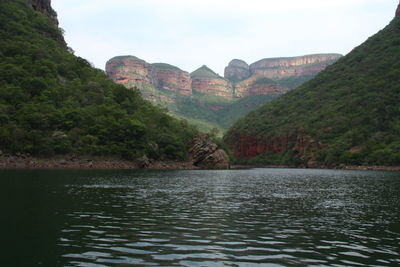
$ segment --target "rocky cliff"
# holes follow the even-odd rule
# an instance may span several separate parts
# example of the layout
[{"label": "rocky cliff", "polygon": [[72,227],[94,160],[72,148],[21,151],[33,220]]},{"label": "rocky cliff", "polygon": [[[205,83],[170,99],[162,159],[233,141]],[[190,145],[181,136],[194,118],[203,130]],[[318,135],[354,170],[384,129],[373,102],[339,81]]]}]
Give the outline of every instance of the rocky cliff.
[{"label": "rocky cliff", "polygon": [[398,17],[400,16],[400,2],[399,4],[396,11],[395,16]]},{"label": "rocky cliff", "polygon": [[32,6],[33,9],[46,15],[53,21],[56,26],[58,26],[58,21],[57,14],[53,9],[51,5],[51,0],[28,0],[28,4]]},{"label": "rocky cliff", "polygon": [[264,95],[276,97],[282,95],[288,91],[288,89],[281,86],[273,80],[259,76],[253,76],[249,78],[234,85],[235,93],[235,97],[240,98],[251,96],[260,95]]},{"label": "rocky cliff", "polygon": [[122,84],[129,88],[136,88],[140,89],[145,87],[151,85],[157,88],[175,92],[180,95],[189,96],[192,94],[192,88],[190,74],[187,72],[183,71],[176,67],[168,64],[160,63],[150,64],[143,60],[133,56],[120,56],[113,58],[106,63],[106,73],[117,83]]},{"label": "rocky cliff", "polygon": [[181,70],[178,68],[168,64],[161,63],[151,64],[152,68],[152,82],[155,87],[167,90],[174,91],[181,95],[188,96],[192,96],[192,83],[191,78],[189,73]]},{"label": "rocky cliff", "polygon": [[242,81],[250,77],[251,75],[249,66],[245,61],[238,59],[233,59],[228,65],[225,69],[224,73],[224,77],[229,80],[233,82],[237,82]]},{"label": "rocky cliff", "polygon": [[298,57],[282,58],[274,58],[264,59],[256,62],[250,65],[250,71],[252,75],[262,76],[267,78],[274,79],[282,79],[290,77],[307,76],[314,76],[339,59],[342,56],[338,54],[317,54],[313,55],[310,55]]},{"label": "rocky cliff", "polygon": [[206,66],[203,66],[191,73],[192,81],[192,89],[197,92],[205,94],[223,97],[228,98],[233,98],[233,88],[231,83],[227,80],[223,78],[218,75],[213,71]]}]

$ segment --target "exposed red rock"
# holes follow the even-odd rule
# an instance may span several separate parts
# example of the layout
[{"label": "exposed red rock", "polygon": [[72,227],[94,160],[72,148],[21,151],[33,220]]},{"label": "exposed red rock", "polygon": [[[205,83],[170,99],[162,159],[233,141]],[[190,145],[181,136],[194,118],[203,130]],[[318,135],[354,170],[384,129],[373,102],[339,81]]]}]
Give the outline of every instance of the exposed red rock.
[{"label": "exposed red rock", "polygon": [[223,97],[229,98],[233,98],[233,88],[231,82],[221,77],[205,65],[191,73],[192,81],[192,90],[205,94]]},{"label": "exposed red rock", "polygon": [[339,59],[342,56],[338,54],[318,54],[314,55],[310,55],[298,57],[280,58],[270,58],[261,60],[254,63],[250,65],[250,70],[253,75],[261,76],[272,79],[280,79],[289,77],[308,76],[313,76],[315,75]]},{"label": "exposed red rock", "polygon": [[177,92],[178,94],[186,96],[192,96],[192,87],[191,83],[192,83],[190,75],[188,72],[185,72],[178,69],[167,69],[154,67],[153,70],[153,83],[156,88],[160,88]]},{"label": "exposed red rock", "polygon": [[297,154],[299,159],[306,163],[306,165],[310,167],[314,166],[315,152],[328,146],[320,142],[316,141],[311,137],[301,132],[283,135],[278,135],[270,137],[260,136],[256,136],[248,133],[238,132],[233,135],[227,142],[230,145],[235,157],[249,159],[262,155],[266,153],[277,154],[290,150]]},{"label": "exposed red rock", "polygon": [[151,83],[152,79],[151,74],[152,70],[150,64],[140,59],[133,56],[123,56],[119,57],[116,57],[110,60],[106,64],[106,71],[109,76],[117,83],[123,84],[128,86],[132,85],[144,83]]},{"label": "exposed red rock", "polygon": [[283,88],[273,81],[272,80],[264,79],[261,77],[256,76],[252,76],[244,81],[238,83],[234,85],[235,91],[235,97],[240,98],[249,96],[260,95],[279,96],[287,92],[288,90],[287,88]]},{"label": "exposed red rock", "polygon": [[231,61],[225,71],[225,78],[220,76],[206,66],[201,67],[190,74],[176,67],[162,63],[150,64],[145,61],[133,56],[124,56],[116,57],[108,61],[106,65],[106,71],[111,78],[116,82],[124,85],[129,88],[136,88],[140,90],[145,98],[149,100],[159,100],[167,102],[175,102],[174,97],[160,94],[158,96],[157,89],[169,90],[183,96],[191,96],[193,91],[205,94],[228,98],[240,98],[249,96],[260,95],[280,96],[290,90],[281,86],[276,82],[270,79],[279,79],[291,77],[313,76],[331,64],[341,56],[337,54],[324,54],[322,55],[313,55],[290,58],[282,58],[264,59],[250,65],[242,60],[235,59]]},{"label": "exposed red rock", "polygon": [[53,9],[51,6],[51,0],[28,0],[28,3],[33,9],[46,15],[54,22],[54,24],[58,26],[59,23],[58,22],[57,14]]},{"label": "exposed red rock", "polygon": [[250,159],[265,153],[269,152],[275,154],[285,151],[289,148],[289,144],[296,140],[296,136],[291,135],[281,136],[277,136],[272,138],[260,137],[252,135],[245,133],[236,133],[234,137],[232,137],[232,141],[235,140],[234,142],[230,142],[228,139],[228,143],[232,145],[233,143],[232,149],[234,156],[238,158],[245,158]]},{"label": "exposed red rock", "polygon": [[[175,67],[167,64],[150,64],[145,61],[133,56],[119,56],[121,57],[116,57],[110,60],[106,63],[106,73],[117,83],[122,84],[129,88],[133,88],[137,87],[139,90],[145,86],[151,85],[156,88],[174,91],[181,95],[188,96],[192,95],[190,74]],[[173,101],[170,98],[167,102]]]},{"label": "exposed red rock", "polygon": [[230,98],[232,98],[233,91],[231,83],[221,78],[202,78],[198,77],[200,78],[192,78],[192,89],[195,91],[206,94],[223,97]]}]

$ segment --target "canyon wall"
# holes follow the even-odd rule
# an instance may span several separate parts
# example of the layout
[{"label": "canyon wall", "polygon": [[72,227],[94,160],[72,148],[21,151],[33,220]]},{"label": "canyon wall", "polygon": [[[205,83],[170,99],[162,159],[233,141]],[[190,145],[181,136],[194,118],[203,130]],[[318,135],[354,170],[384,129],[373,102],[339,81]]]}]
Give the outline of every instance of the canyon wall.
[{"label": "canyon wall", "polygon": [[183,71],[176,67],[168,64],[160,63],[150,64],[145,61],[133,56],[118,56],[120,57],[115,57],[106,63],[106,73],[117,83],[122,84],[129,88],[138,88],[139,90],[144,87],[151,85],[157,88],[175,92],[180,95],[187,96],[192,95],[192,83],[190,75],[188,72]]},{"label": "canyon wall", "polygon": [[307,76],[314,76],[321,71],[339,59],[342,56],[338,54],[318,54],[314,55],[310,55],[298,57],[284,58],[276,58],[264,59],[256,62],[250,65],[250,72],[254,75],[261,76],[272,79],[282,79],[290,77]]},{"label": "canyon wall", "polygon": [[[233,59],[225,69],[223,78],[204,65],[190,74],[174,66],[163,63],[150,64],[145,61],[133,56],[122,56],[116,57],[108,61],[106,65],[106,73],[116,82],[122,84],[129,88],[136,88],[142,91],[142,88],[152,86],[154,90],[152,94],[147,94],[148,98],[155,97],[156,89],[161,89],[170,91],[182,96],[192,96],[193,91],[204,94],[232,99],[258,95],[279,96],[296,87],[302,83],[306,78],[310,78],[314,76],[341,57],[341,55],[335,54],[318,54],[298,57],[264,59],[249,65],[244,61],[239,59]],[[292,82],[290,85],[282,83],[280,80],[287,78],[299,78],[298,81]],[[169,98],[169,102],[174,101]]]},{"label": "canyon wall", "polygon": [[192,89],[197,92],[210,95],[223,97],[228,98],[233,98],[233,88],[231,83],[227,80],[221,77],[205,65],[191,73],[192,81]]}]

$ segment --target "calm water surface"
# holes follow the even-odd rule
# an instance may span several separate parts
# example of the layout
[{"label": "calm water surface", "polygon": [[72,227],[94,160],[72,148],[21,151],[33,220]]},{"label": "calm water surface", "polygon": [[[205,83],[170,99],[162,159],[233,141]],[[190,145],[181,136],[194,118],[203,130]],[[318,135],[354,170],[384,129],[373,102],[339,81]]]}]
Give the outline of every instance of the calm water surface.
[{"label": "calm water surface", "polygon": [[400,172],[375,172],[283,169],[254,169],[227,171],[87,171],[0,170],[1,210],[1,266],[327,266],[400,266]]}]

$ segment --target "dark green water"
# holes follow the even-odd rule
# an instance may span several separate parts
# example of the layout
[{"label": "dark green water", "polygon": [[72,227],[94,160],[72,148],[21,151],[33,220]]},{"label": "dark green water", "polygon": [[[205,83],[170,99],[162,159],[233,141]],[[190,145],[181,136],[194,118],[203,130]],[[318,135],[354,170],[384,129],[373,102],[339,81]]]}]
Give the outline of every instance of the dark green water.
[{"label": "dark green water", "polygon": [[1,266],[328,266],[400,266],[400,172],[374,172],[282,169],[255,169],[251,170],[221,171],[57,171],[0,170],[1,210]]}]

